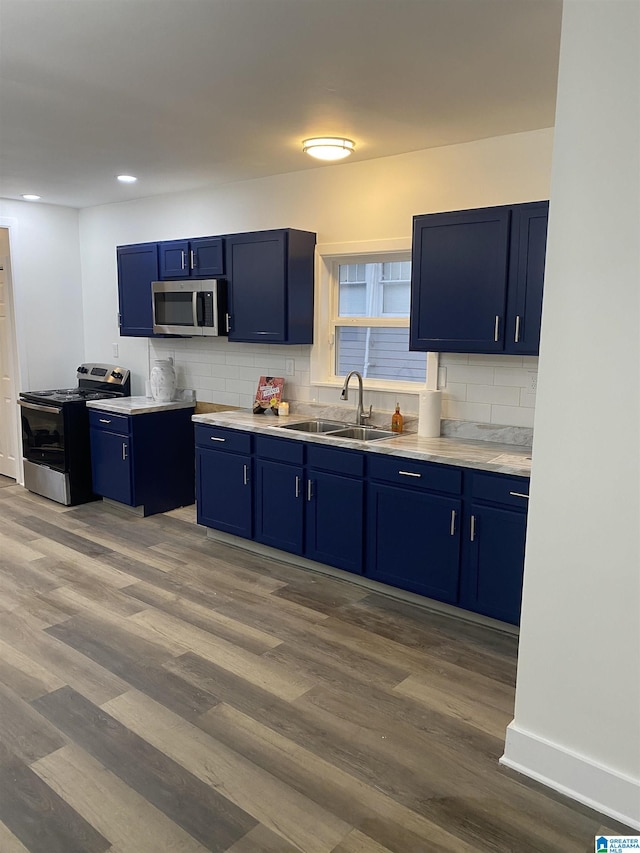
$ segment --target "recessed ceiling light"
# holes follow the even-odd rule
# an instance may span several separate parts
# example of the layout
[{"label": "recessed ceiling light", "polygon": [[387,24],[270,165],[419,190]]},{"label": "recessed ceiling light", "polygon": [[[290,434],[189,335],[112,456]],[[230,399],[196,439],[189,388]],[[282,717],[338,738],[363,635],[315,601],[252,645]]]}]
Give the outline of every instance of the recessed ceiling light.
[{"label": "recessed ceiling light", "polygon": [[22,194],[22,196],[21,196],[24,200],[31,201],[35,201],[40,200],[41,196],[33,194]]},{"label": "recessed ceiling light", "polygon": [[303,151],[318,159],[329,160],[337,160],[342,159],[350,155],[355,150],[355,143],[351,140],[346,138],[324,137],[310,138],[303,141]]},{"label": "recessed ceiling light", "polygon": [[118,175],[117,180],[123,183],[134,183],[137,181],[137,177],[130,175]]}]

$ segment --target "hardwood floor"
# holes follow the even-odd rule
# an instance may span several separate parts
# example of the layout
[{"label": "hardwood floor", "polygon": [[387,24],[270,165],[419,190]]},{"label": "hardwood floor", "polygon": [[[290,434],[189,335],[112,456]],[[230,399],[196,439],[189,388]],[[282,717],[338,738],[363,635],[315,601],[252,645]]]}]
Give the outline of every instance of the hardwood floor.
[{"label": "hardwood floor", "polygon": [[514,637],[374,593],[349,581],[320,575],[208,540],[190,508],[142,520],[96,502],[69,509],[31,494],[11,481],[0,477],[0,853],[194,853],[207,850],[234,853],[399,853],[509,851],[526,853],[591,852],[595,834],[625,833],[623,828],[582,807],[527,784],[497,765],[513,710],[517,642]]}]

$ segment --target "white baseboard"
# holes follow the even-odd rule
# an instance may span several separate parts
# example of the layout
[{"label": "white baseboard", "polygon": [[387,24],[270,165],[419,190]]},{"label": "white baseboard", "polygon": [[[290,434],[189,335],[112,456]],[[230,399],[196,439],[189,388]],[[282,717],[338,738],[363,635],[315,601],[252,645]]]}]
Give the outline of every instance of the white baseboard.
[{"label": "white baseboard", "polygon": [[636,830],[640,830],[640,780],[623,775],[580,754],[571,751],[559,745],[521,729],[513,721],[507,728],[504,754],[500,760],[501,764],[565,795]]}]

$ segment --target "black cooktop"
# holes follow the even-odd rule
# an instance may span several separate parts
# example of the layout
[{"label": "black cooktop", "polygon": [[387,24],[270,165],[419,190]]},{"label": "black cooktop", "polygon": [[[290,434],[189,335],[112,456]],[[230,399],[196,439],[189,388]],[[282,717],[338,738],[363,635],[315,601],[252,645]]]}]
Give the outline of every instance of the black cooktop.
[{"label": "black cooktop", "polygon": [[51,389],[36,391],[20,392],[20,398],[28,402],[54,405],[70,403],[83,403],[87,401],[105,399],[130,395],[130,372],[120,366],[97,363],[80,364],[77,370],[76,379],[78,383],[77,387],[65,389]]},{"label": "black cooktop", "polygon": [[122,393],[105,391],[97,391],[80,388],[74,388],[72,389],[57,389],[40,391],[22,392],[20,395],[22,399],[29,401],[38,402],[61,403],[105,399],[124,396]]}]

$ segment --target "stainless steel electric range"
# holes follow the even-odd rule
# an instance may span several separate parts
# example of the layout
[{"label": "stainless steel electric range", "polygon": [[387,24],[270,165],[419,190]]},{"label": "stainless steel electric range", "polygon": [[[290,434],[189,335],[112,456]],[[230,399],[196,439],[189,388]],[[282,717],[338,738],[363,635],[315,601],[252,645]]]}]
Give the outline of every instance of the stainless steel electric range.
[{"label": "stainless steel electric range", "polygon": [[88,413],[85,401],[111,398],[130,395],[130,372],[123,368],[109,364],[86,363],[77,368],[77,386],[73,388],[20,392],[18,403],[21,409],[22,437],[25,487],[31,491],[66,505],[73,505],[93,500]]}]

